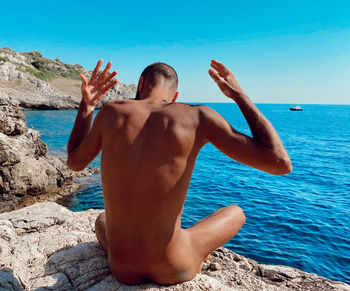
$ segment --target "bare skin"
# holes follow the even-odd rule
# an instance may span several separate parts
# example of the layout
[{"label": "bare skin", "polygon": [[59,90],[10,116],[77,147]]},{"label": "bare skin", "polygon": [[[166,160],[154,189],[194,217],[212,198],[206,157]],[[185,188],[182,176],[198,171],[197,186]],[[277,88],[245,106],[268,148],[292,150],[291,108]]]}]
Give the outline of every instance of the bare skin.
[{"label": "bare skin", "polygon": [[105,212],[100,215],[96,221],[96,236],[101,245],[107,253],[111,270],[118,280],[127,284],[138,284],[148,280],[161,284],[171,284],[191,280],[201,269],[203,262],[211,252],[231,239],[240,229],[245,221],[244,213],[238,206],[232,205],[220,209],[187,229],[181,229],[181,216],[195,162],[200,149],[209,142],[215,145],[218,149],[231,158],[249,166],[277,175],[287,174],[292,170],[289,158],[277,133],[269,122],[244,93],[234,75],[222,63],[212,60],[209,73],[223,93],[238,104],[251,129],[253,137],[247,136],[235,130],[215,111],[205,106],[192,106],[175,102],[178,93],[161,83],[150,91],[142,92],[144,79],[140,79],[139,89],[142,97],[138,102],[133,100],[108,103],[99,111],[91,128],[94,107],[100,101],[104,94],[116,81],[111,81],[116,73],[108,74],[111,64],[110,62],[99,78],[97,74],[102,64],[101,59],[96,67],[90,80],[82,76],[82,100],[77,117],[68,145],[68,166],[74,170],[83,170],[102,149],[101,163],[102,183],[105,206]]}]

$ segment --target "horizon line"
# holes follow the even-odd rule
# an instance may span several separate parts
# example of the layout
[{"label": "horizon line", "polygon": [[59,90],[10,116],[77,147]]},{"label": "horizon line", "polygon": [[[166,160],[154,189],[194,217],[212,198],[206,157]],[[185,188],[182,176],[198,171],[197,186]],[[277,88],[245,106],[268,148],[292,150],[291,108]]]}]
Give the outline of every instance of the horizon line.
[{"label": "horizon line", "polygon": [[[275,102],[252,102],[255,104],[270,104],[293,105],[333,105],[346,106],[350,106],[350,103],[293,103],[283,102],[279,103]],[[225,101],[217,102],[193,101],[184,101],[178,103],[206,103],[213,104],[217,103],[228,104],[235,104],[237,103],[233,101],[223,102]]]}]

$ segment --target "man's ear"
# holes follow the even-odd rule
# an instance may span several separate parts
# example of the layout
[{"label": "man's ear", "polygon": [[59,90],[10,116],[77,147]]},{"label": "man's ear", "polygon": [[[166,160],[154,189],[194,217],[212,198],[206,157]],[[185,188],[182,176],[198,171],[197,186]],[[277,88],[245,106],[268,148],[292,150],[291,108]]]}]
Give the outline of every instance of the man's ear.
[{"label": "man's ear", "polygon": [[139,84],[138,82],[137,86],[135,100],[141,100],[141,91],[143,87],[143,77],[141,76],[139,80]]},{"label": "man's ear", "polygon": [[139,81],[138,88],[139,86],[139,91],[141,92],[143,88],[144,84],[144,80],[143,76],[140,76]]},{"label": "man's ear", "polygon": [[179,94],[179,92],[176,92],[173,97],[172,101],[170,102],[174,103],[177,99]]}]

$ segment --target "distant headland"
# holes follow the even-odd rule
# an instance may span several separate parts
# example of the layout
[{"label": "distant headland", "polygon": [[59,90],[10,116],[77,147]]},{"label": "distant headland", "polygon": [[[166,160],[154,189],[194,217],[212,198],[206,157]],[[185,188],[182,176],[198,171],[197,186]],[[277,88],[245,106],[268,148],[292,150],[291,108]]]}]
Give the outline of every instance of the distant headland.
[{"label": "distant headland", "polygon": [[[81,84],[79,75],[82,73],[88,76],[92,73],[82,66],[78,64],[73,65],[64,63],[57,58],[55,60],[43,57],[41,53],[36,51],[20,53],[13,50],[7,47],[0,48],[0,87],[1,91],[12,99],[17,101],[19,105],[22,109],[44,110],[77,109],[81,98],[80,91]],[[130,85],[119,83],[108,92],[98,108],[105,103],[115,100],[130,99],[134,99],[136,92],[136,85],[132,84]]]}]

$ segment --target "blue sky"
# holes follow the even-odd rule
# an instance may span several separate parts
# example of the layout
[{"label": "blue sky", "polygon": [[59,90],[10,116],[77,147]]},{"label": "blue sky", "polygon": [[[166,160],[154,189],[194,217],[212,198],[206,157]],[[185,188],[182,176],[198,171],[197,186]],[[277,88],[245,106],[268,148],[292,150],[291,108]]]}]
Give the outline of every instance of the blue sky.
[{"label": "blue sky", "polygon": [[93,68],[98,59],[112,60],[121,82],[128,83],[137,83],[139,75],[145,66],[156,61],[163,61],[173,66],[177,70],[180,80],[180,101],[191,102],[229,102],[218,90],[207,74],[211,58],[215,58],[223,62],[236,74],[243,88],[254,102],[301,104],[309,103],[330,104],[350,104],[350,1],[234,1],[134,1],[130,0],[102,1],[6,1],[1,1],[0,36],[0,47],[7,46],[18,51],[39,50],[45,57],[58,58],[67,63],[79,63],[89,69]]}]

